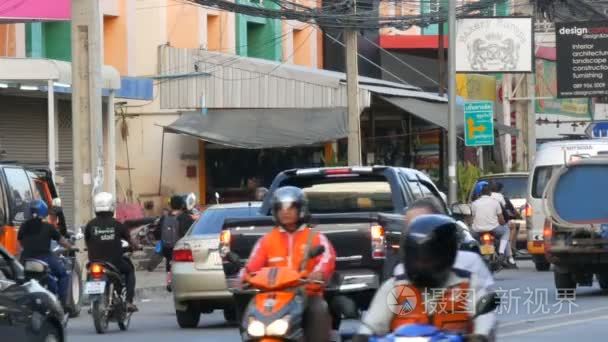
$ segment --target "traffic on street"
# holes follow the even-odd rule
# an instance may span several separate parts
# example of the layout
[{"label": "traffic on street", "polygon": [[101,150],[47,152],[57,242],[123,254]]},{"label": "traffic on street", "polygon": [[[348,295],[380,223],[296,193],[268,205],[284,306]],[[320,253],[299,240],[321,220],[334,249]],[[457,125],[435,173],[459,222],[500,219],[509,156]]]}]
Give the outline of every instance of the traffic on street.
[{"label": "traffic on street", "polygon": [[389,342],[604,341],[608,318],[608,140],[608,1],[559,0],[0,0],[0,342],[188,341],[259,342]]}]

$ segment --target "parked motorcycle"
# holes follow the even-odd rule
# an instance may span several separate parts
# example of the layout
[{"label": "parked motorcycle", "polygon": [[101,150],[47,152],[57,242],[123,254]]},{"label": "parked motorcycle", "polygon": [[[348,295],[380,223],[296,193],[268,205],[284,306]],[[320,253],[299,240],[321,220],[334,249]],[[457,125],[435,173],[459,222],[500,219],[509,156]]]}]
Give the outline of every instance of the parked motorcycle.
[{"label": "parked motorcycle", "polygon": [[[368,342],[455,342],[466,342],[468,337],[466,334],[449,332],[443,331],[432,325],[413,324],[402,326],[392,333],[383,337],[371,337]],[[474,319],[479,316],[493,312],[500,304],[500,298],[494,293],[488,293],[477,302],[475,314],[471,319]]]},{"label": "parked motorcycle", "polygon": [[[301,341],[304,336],[304,328],[302,324],[307,303],[307,297],[305,291],[305,287],[310,284],[322,285],[323,282],[308,280],[306,272],[299,272],[290,267],[266,267],[247,278],[244,282],[255,294],[244,314],[242,324],[242,335],[243,341]],[[309,258],[313,258],[323,253],[325,249],[321,246],[310,249]]]},{"label": "parked motorcycle", "polygon": [[[124,331],[128,329],[130,322],[132,313],[127,310],[126,289],[126,285],[124,277],[114,265],[106,262],[97,262],[93,261],[88,263],[87,268],[87,281],[85,285],[85,293],[89,296],[91,304],[91,313],[93,318],[95,329],[98,334],[104,334],[107,330],[109,326],[109,322],[116,322],[120,330]],[[123,251],[127,260],[130,252],[129,244],[123,240]]]},{"label": "parked motorcycle", "polygon": [[495,237],[493,233],[489,232],[484,232],[479,234],[480,249],[480,253],[485,262],[489,269],[492,273],[496,273],[502,270],[503,266],[499,257],[498,250],[499,245],[499,241]]}]

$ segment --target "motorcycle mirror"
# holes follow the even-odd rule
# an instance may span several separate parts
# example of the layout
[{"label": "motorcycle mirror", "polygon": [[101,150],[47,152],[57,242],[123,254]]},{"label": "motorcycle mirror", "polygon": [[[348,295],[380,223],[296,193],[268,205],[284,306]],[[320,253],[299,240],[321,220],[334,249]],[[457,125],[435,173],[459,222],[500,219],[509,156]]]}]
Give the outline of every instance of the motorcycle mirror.
[{"label": "motorcycle mirror", "polygon": [[220,194],[217,192],[215,192],[216,203],[219,204],[220,202]]},{"label": "motorcycle mirror", "polygon": [[312,248],[309,252],[309,258],[314,258],[324,253],[325,251],[325,247],[321,245],[320,245]]},{"label": "motorcycle mirror", "polygon": [[486,294],[480,298],[476,305],[475,316],[476,317],[492,312],[497,309],[500,305],[501,301],[499,296],[495,292],[491,292]]},{"label": "motorcycle mirror", "polygon": [[472,212],[471,207],[467,204],[454,204],[451,208],[452,213],[453,215],[466,216],[471,216]]}]

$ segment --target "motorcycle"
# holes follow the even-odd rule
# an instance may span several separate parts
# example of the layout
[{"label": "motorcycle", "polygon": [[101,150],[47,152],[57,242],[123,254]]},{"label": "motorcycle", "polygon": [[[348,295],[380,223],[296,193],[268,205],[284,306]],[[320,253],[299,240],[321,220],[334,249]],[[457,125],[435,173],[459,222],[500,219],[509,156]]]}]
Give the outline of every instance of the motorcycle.
[{"label": "motorcycle", "polygon": [[[126,290],[125,279],[119,270],[113,265],[107,262],[98,262],[92,261],[87,264],[87,281],[85,285],[85,293],[89,296],[91,304],[90,312],[93,318],[95,329],[98,334],[104,334],[107,330],[111,321],[116,322],[120,330],[125,331],[129,328],[132,313],[127,309]],[[125,257],[130,262],[128,255],[130,252],[129,244],[123,240],[122,244]]]},{"label": "motorcycle", "polygon": [[[433,325],[419,324],[403,325],[398,328],[392,333],[383,337],[371,337],[368,342],[456,342],[466,342],[468,337],[466,334],[443,331]],[[471,319],[474,319],[479,316],[493,312],[500,304],[500,299],[496,293],[489,293],[480,298],[476,305],[475,314]]]},{"label": "motorcycle", "polygon": [[[253,290],[254,296],[244,314],[241,328],[243,341],[304,341],[304,328],[302,324],[307,303],[307,296],[305,292],[305,287],[310,284],[322,285],[324,283],[307,279],[307,272],[299,272],[290,267],[266,267],[243,281]],[[321,245],[312,249],[308,254],[308,258],[313,258],[325,252]],[[248,292],[245,288],[243,293]]]},{"label": "motorcycle", "polygon": [[[80,250],[77,248],[66,249],[53,241],[51,247],[52,252],[60,261],[68,273],[69,277],[69,282],[67,298],[67,303],[64,303],[64,307],[69,318],[73,318],[78,317],[81,311],[81,300],[82,296],[81,277],[81,268],[75,254]],[[27,279],[35,279],[45,288],[57,296],[58,290],[58,280],[50,271],[49,265],[45,262],[41,260],[33,258],[24,259],[24,274]],[[81,237],[73,234],[69,241],[73,244]]]},{"label": "motorcycle", "polygon": [[484,232],[479,234],[480,248],[480,253],[488,268],[492,273],[496,273],[502,270],[503,266],[498,253],[498,246],[499,242],[491,232]]}]

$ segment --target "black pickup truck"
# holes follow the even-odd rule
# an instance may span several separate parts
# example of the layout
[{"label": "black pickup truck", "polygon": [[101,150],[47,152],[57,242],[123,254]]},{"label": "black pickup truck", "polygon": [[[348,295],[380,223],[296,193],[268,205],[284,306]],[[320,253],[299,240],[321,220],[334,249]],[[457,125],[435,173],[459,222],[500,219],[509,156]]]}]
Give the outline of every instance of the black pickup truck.
[{"label": "black pickup truck", "polygon": [[[303,189],[307,195],[312,216],[312,224],[315,229],[324,233],[334,246],[337,256],[336,272],[328,288],[327,295],[331,308],[339,305],[344,316],[350,317],[367,308],[374,293],[386,276],[391,274],[394,263],[386,260],[396,255],[400,235],[403,228],[402,214],[407,205],[420,197],[431,196],[441,199],[440,191],[427,176],[416,170],[391,167],[390,166],[296,169],[282,172],[274,180],[260,210],[262,215],[257,217],[238,219],[227,219],[224,223],[220,247],[221,254],[225,256],[230,252],[236,253],[244,264],[256,241],[275,225],[270,214],[272,193],[279,187],[291,185]],[[225,262],[224,267],[229,287],[233,287],[237,272],[229,262]]]}]

